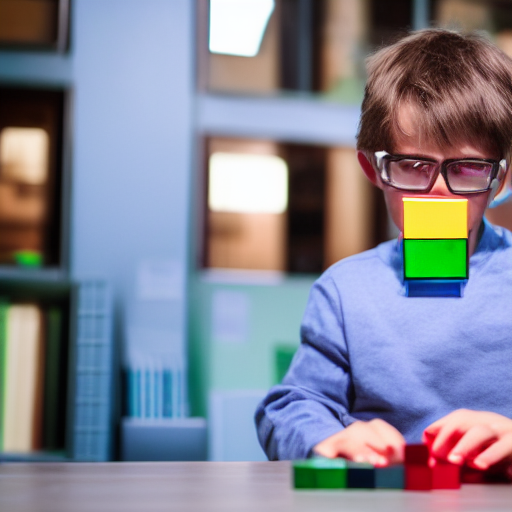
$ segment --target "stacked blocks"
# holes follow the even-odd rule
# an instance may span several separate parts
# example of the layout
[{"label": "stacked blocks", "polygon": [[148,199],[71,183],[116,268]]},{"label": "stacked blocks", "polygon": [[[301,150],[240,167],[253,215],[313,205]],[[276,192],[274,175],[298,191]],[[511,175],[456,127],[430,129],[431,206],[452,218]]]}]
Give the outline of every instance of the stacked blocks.
[{"label": "stacked blocks", "polygon": [[334,459],[318,458],[294,461],[293,465],[294,481],[294,488],[299,489],[369,489],[377,488],[404,489],[404,469],[402,465],[383,467],[375,467],[371,464],[351,462],[341,458]]},{"label": "stacked blocks", "polygon": [[408,296],[461,296],[461,283],[468,278],[468,239],[467,216],[467,199],[425,198],[403,198],[404,226],[403,254],[405,283]]},{"label": "stacked blocks", "polygon": [[460,470],[459,466],[437,460],[431,457],[428,445],[407,445],[405,451],[405,465],[396,465],[384,467],[375,467],[370,464],[352,462],[340,458],[336,459],[316,458],[293,462],[294,484],[295,489],[398,489],[413,490],[456,489],[460,488]]}]

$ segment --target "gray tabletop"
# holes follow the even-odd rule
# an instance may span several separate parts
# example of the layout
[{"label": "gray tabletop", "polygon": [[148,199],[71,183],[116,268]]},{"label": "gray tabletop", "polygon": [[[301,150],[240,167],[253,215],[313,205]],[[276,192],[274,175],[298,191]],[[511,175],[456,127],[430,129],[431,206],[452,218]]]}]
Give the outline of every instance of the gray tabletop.
[{"label": "gray tabletop", "polygon": [[368,511],[391,512],[412,511],[417,512],[472,511],[487,512],[512,512],[512,485],[464,485],[461,490],[422,492],[356,490],[294,491],[291,486],[290,464],[286,462],[166,462],[162,463],[117,463],[95,464],[64,463],[28,464],[0,464],[0,512],[71,512],[190,511],[283,512],[294,511],[335,512]]}]

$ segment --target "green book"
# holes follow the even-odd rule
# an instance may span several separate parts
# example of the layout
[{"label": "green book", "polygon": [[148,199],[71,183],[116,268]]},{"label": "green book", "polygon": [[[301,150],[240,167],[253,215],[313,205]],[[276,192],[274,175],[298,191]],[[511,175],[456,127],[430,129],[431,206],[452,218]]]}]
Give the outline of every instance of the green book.
[{"label": "green book", "polygon": [[281,383],[289,368],[291,364],[293,358],[297,350],[297,345],[287,344],[280,344],[275,347],[274,351],[275,363],[276,384]]},{"label": "green book", "polygon": [[61,420],[65,406],[61,401],[62,392],[60,384],[60,376],[63,370],[62,365],[62,352],[63,348],[62,341],[62,311],[56,307],[50,307],[46,313],[46,324],[45,328],[46,334],[46,347],[45,370],[44,375],[43,428],[42,445],[44,450],[57,450],[62,449],[61,430]]}]

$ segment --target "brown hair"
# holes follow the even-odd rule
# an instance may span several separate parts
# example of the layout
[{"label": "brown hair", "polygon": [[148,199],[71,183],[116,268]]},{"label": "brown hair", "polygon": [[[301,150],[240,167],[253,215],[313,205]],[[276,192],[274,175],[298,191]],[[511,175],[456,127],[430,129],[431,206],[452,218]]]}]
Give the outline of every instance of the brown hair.
[{"label": "brown hair", "polygon": [[393,151],[397,136],[400,132],[405,133],[398,120],[401,105],[410,105],[418,116],[417,131],[422,140],[428,140],[443,148],[458,142],[469,142],[498,152],[500,157],[509,156],[512,143],[512,60],[485,38],[476,34],[463,34],[442,29],[428,29],[415,32],[394,44],[378,51],[367,60],[368,79],[365,91],[357,140],[357,149],[375,151],[380,150]]}]

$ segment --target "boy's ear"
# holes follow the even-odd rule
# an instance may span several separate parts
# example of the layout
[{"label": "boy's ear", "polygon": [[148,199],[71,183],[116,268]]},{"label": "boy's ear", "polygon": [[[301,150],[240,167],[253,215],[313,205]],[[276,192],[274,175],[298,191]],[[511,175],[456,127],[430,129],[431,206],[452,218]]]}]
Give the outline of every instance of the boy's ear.
[{"label": "boy's ear", "polygon": [[357,150],[357,157],[360,165],[364,173],[371,183],[379,188],[382,188],[381,183],[372,164],[369,160],[364,152],[360,150]]},{"label": "boy's ear", "polygon": [[489,195],[488,207],[493,208],[509,200],[509,199],[512,194],[512,190],[510,184],[510,176],[512,167],[510,164],[507,168],[505,162],[498,175],[497,179],[493,180],[493,184],[491,186],[491,191]]}]

